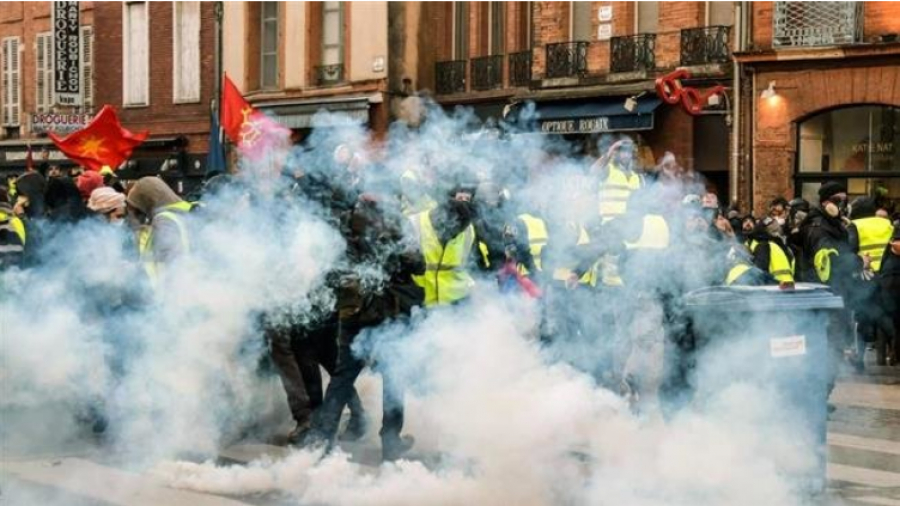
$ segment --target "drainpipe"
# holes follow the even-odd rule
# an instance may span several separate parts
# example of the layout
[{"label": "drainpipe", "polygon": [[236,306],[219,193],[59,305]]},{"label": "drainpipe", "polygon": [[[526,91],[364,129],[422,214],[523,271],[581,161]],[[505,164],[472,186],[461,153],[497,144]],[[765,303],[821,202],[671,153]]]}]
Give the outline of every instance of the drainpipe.
[{"label": "drainpipe", "polygon": [[[739,193],[740,155],[740,130],[742,119],[741,114],[742,110],[741,105],[742,98],[741,87],[741,74],[742,66],[733,58],[733,81],[732,90],[733,116],[731,124],[732,130],[730,175],[729,180],[730,202],[733,204],[738,202]],[[744,21],[746,2],[735,2],[734,34],[735,48],[738,52],[745,50],[744,37]]]}]

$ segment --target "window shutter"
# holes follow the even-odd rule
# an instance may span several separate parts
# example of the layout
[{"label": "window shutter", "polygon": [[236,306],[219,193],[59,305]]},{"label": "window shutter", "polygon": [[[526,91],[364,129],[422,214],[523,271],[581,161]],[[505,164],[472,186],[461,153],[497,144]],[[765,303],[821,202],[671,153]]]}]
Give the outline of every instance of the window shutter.
[{"label": "window shutter", "polygon": [[82,27],[81,57],[82,71],[81,81],[83,93],[83,103],[85,107],[93,106],[93,31],[91,27]]},{"label": "window shutter", "polygon": [[11,96],[10,105],[11,109],[10,116],[10,124],[17,127],[20,123],[21,86],[19,43],[19,37],[10,38],[10,61],[11,65],[10,88]]},{"label": "window shutter", "polygon": [[10,98],[10,79],[9,62],[10,58],[9,53],[9,39],[2,39],[2,60],[0,60],[0,74],[2,74],[2,89],[0,89],[0,99],[2,99],[2,119],[0,122],[4,125],[8,125],[10,121],[10,110],[9,106]]},{"label": "window shutter", "polygon": [[174,68],[175,76],[175,102],[195,102],[200,100],[200,13],[201,5],[199,1],[183,1],[174,3],[176,27]]},{"label": "window shutter", "polygon": [[53,105],[52,66],[52,34],[38,34],[36,37],[36,85],[35,92],[37,113],[49,113]]},{"label": "window shutter", "polygon": [[126,7],[126,36],[123,42],[126,44],[125,53],[125,70],[127,78],[125,93],[125,105],[148,105],[149,101],[148,48],[148,8],[146,2],[127,2]]}]

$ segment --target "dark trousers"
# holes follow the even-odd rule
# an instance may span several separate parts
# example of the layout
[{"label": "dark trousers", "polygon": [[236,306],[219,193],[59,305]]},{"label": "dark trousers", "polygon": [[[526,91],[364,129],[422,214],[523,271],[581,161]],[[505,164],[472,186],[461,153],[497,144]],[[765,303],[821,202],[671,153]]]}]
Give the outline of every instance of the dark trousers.
[{"label": "dark trousers", "polygon": [[[336,435],[343,410],[352,400],[356,392],[354,386],[356,380],[366,364],[364,357],[357,356],[352,349],[353,341],[362,329],[359,325],[342,323],[339,332],[340,337],[335,371],[328,386],[322,406],[316,412],[313,418],[313,429],[319,437],[327,441],[333,441]],[[400,385],[382,370],[383,384],[383,410],[382,427],[380,433],[382,438],[398,438],[404,422],[403,391]]]},{"label": "dark trousers", "polygon": [[[268,328],[266,332],[270,345],[272,360],[277,369],[287,396],[288,403],[293,417],[297,423],[303,424],[310,421],[312,412],[322,405],[324,396],[320,366],[333,378],[336,373],[336,365],[338,357],[337,334],[337,325],[334,321],[309,329],[297,327],[279,328]],[[361,400],[353,387],[348,402],[351,412],[355,415],[362,415],[363,411]]]}]

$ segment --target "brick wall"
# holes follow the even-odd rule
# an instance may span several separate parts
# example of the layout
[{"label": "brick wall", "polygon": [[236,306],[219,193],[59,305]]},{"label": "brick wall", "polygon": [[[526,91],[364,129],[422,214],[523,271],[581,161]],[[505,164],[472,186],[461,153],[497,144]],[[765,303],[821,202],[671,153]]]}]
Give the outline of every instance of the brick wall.
[{"label": "brick wall", "polygon": [[169,136],[184,135],[188,140],[187,151],[191,153],[202,153],[206,151],[209,131],[209,106],[215,87],[214,49],[215,27],[214,6],[212,2],[201,2],[200,43],[201,72],[200,103],[182,104],[173,104],[173,3],[149,2],[150,38],[149,107],[123,107],[123,83],[122,4],[113,2],[97,2],[94,14],[97,28],[95,32],[95,74],[97,78],[95,100],[97,104],[110,104],[117,108],[122,124],[132,130],[149,130],[153,136]]},{"label": "brick wall", "polygon": [[763,87],[770,81],[776,81],[778,97],[767,100],[757,100],[757,120],[754,132],[754,199],[756,210],[761,211],[768,200],[775,196],[788,196],[793,194],[793,176],[797,142],[797,123],[817,112],[844,105],[857,104],[882,104],[900,107],[900,67],[893,65],[884,66],[798,69],[770,72],[761,72],[758,77],[758,86]]},{"label": "brick wall", "polygon": [[[51,11],[49,2],[0,2],[0,39],[13,36],[20,37],[20,73],[21,113],[20,117],[21,133],[24,138],[34,138],[27,130],[30,120],[30,114],[36,111],[36,35],[51,31]],[[89,26],[93,24],[94,2],[81,2],[80,6],[81,26]],[[95,54],[95,62],[99,61]],[[95,42],[97,37],[95,29]],[[97,73],[95,69],[95,82]]]}]

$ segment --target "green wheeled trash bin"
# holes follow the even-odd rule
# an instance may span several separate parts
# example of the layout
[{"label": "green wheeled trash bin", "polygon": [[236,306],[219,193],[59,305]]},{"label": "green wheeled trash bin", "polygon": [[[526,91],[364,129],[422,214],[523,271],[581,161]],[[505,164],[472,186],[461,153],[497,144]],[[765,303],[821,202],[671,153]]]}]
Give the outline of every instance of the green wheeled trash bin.
[{"label": "green wheeled trash bin", "polygon": [[[831,314],[844,308],[843,300],[822,285],[800,283],[791,289],[782,289],[777,286],[737,287],[714,287],[693,291],[685,296],[684,305],[691,323],[694,345],[695,372],[690,387],[696,391],[709,393],[739,382],[763,387],[772,392],[779,409],[792,430],[799,430],[803,441],[810,441],[809,453],[815,457],[815,465],[792,481],[806,492],[817,494],[824,492],[826,482],[828,397],[833,386],[834,372],[827,331]],[[704,374],[704,368],[714,368],[715,374]]]}]

